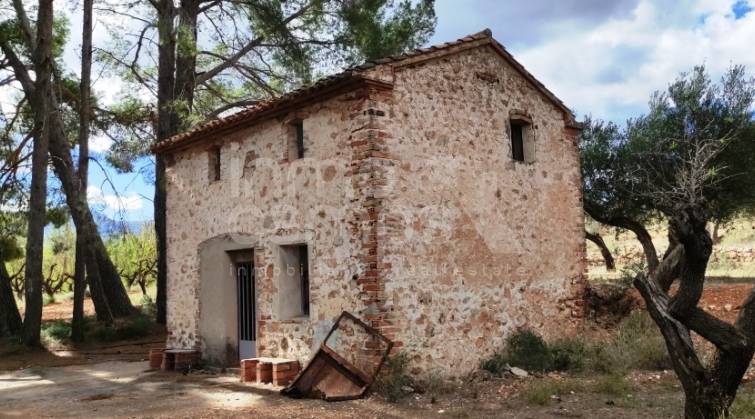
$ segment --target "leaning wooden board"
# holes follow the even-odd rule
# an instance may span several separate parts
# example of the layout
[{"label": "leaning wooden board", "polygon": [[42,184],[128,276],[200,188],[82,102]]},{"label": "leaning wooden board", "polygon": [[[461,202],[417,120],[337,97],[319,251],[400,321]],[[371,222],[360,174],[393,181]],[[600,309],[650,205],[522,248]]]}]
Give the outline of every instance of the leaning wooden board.
[{"label": "leaning wooden board", "polygon": [[[291,397],[314,397],[332,401],[348,400],[361,398],[371,386],[385,361],[392,347],[393,343],[375,329],[369,326],[350,313],[343,311],[313,357],[290,385],[283,389],[282,393]],[[384,346],[382,354],[375,369],[369,372],[363,370],[354,365],[327,344],[340,325],[342,321],[350,321],[363,329],[369,336],[382,342]]]}]

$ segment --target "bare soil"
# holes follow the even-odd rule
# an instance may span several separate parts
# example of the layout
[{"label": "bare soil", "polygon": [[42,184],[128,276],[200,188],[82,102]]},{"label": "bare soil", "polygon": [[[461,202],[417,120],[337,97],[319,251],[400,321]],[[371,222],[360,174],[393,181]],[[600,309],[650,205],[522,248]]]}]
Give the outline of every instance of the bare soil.
[{"label": "bare soil", "polygon": [[[204,418],[248,416],[258,418],[432,418],[436,417],[467,418],[680,418],[683,398],[677,381],[672,372],[634,372],[628,378],[631,389],[624,392],[605,393],[595,384],[599,377],[550,374],[545,377],[513,378],[494,378],[481,373],[445,384],[442,390],[410,393],[399,403],[390,403],[375,394],[361,400],[332,403],[316,400],[296,400],[283,397],[272,387],[241,384],[235,374],[195,371],[188,374],[148,371],[147,354],[150,347],[161,346],[165,335],[160,331],[139,340],[73,347],[60,344],[49,344],[45,349],[31,350],[0,341],[0,417],[177,417]],[[707,286],[701,306],[726,320],[734,320],[740,304],[751,288],[748,284],[716,284]],[[573,389],[560,396],[552,395],[544,402],[533,402],[527,395],[534,385],[565,381],[572,382]],[[44,320],[63,319],[70,317],[70,301],[45,305]],[[747,382],[740,391],[740,397],[755,399],[755,385]]]},{"label": "bare soil", "polygon": [[467,380],[448,390],[447,394],[432,397],[426,394],[411,394],[400,404],[391,404],[374,395],[362,400],[331,403],[318,400],[297,400],[281,397],[273,387],[259,387],[239,383],[236,375],[195,372],[187,374],[147,371],[147,362],[108,361],[94,364],[25,369],[0,374],[0,417],[187,417],[196,418],[248,416],[258,418],[428,418],[432,417],[475,418],[553,418],[558,417],[607,418],[674,417],[681,407],[681,394],[662,379],[643,382],[641,390],[626,396],[613,396],[576,392],[552,401],[545,406],[531,405],[521,398],[520,391],[532,380],[554,379],[548,378]]}]

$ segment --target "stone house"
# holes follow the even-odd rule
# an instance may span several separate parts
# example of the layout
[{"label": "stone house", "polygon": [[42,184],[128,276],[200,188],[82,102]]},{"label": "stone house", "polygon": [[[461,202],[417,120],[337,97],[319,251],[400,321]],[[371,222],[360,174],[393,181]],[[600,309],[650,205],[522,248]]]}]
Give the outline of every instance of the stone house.
[{"label": "stone house", "polygon": [[342,309],[357,315],[397,343],[395,349],[408,354],[414,373],[431,369],[446,374],[460,374],[477,367],[479,359],[500,348],[508,333],[526,326],[550,338],[567,334],[581,317],[584,247],[577,125],[570,110],[517,62],[487,31],[449,43],[363,64],[283,96],[198,127],[157,144],[153,150],[164,158],[167,168],[168,348],[198,349],[209,363],[237,366],[240,358],[269,355],[307,361]]}]

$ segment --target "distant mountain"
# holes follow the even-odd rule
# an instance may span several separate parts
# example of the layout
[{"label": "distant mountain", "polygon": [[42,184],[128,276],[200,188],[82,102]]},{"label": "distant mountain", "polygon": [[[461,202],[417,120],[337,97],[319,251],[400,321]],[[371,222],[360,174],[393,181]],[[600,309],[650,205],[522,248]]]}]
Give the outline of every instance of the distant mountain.
[{"label": "distant mountain", "polygon": [[120,220],[115,220],[108,217],[101,213],[93,212],[94,219],[98,226],[98,229],[102,235],[106,237],[127,233],[139,234],[142,228],[152,224],[151,220],[134,221]]}]

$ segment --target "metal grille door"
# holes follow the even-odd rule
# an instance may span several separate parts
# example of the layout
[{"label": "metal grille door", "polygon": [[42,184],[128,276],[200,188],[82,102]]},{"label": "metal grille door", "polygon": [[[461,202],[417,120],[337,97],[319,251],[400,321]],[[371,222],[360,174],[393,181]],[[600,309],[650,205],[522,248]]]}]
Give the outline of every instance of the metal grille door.
[{"label": "metal grille door", "polygon": [[255,357],[256,347],[255,343],[256,337],[255,297],[254,276],[254,270],[251,262],[236,264],[237,291],[238,299],[238,321],[239,353],[240,359],[246,359]]}]

